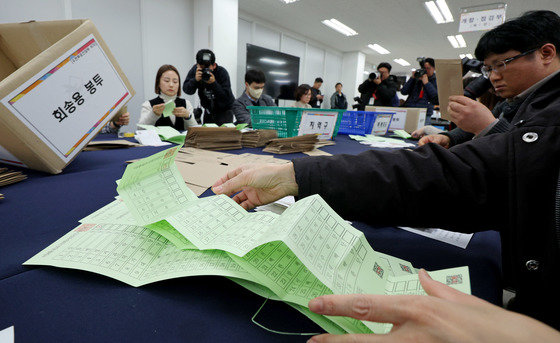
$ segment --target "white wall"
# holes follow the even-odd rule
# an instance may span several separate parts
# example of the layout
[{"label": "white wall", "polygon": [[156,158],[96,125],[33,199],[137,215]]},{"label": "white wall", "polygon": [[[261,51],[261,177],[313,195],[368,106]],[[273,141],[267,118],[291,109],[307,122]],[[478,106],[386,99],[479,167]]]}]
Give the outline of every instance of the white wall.
[{"label": "white wall", "polygon": [[228,72],[230,77],[232,91],[236,95],[238,86],[237,81],[237,69],[238,63],[237,59],[238,35],[238,0],[213,0],[213,43],[212,47],[218,64],[223,66]]},{"label": "white wall", "polygon": [[174,64],[178,69],[183,79],[194,62],[193,41],[193,0],[161,0],[157,1],[143,0],[26,0],[16,1],[0,0],[0,23],[17,22],[35,20],[91,19],[101,34],[135,90],[136,94],[128,104],[128,109],[131,114],[131,124],[123,130],[134,131],[139,117],[141,103],[156,96],[153,91],[156,71],[163,64]]},{"label": "white wall", "polygon": [[[306,83],[312,85],[316,77],[321,77],[324,81],[321,91],[326,95],[323,104],[323,108],[330,108],[330,95],[334,92],[335,84],[342,81],[342,52],[323,45],[287,29],[271,25],[260,19],[252,16],[244,12],[240,12],[238,27],[238,49],[237,53],[238,61],[237,75],[238,93],[243,91],[245,69],[246,63],[246,44],[248,43],[300,57],[300,63],[299,84]],[[280,106],[288,106],[293,102],[280,100]]]}]

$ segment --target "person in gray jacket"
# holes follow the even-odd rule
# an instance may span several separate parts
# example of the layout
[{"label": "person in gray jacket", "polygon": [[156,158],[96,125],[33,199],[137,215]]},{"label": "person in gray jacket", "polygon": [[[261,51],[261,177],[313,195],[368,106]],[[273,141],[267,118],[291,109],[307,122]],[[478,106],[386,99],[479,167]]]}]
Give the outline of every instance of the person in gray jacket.
[{"label": "person in gray jacket", "polygon": [[261,70],[251,69],[246,72],[245,77],[245,90],[241,96],[235,100],[232,106],[236,124],[245,123],[251,125],[251,117],[247,106],[276,106],[273,99],[269,96],[263,93],[266,80],[265,75]]}]

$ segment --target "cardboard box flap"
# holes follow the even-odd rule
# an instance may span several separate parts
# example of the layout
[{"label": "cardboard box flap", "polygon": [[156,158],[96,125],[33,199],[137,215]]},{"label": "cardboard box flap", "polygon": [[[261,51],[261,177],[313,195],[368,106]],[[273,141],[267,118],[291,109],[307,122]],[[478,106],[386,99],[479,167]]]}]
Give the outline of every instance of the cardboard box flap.
[{"label": "cardboard box flap", "polygon": [[0,24],[0,49],[9,59],[16,68],[19,68],[79,27],[85,21],[81,20],[70,20],[68,21],[30,22],[13,24]]}]

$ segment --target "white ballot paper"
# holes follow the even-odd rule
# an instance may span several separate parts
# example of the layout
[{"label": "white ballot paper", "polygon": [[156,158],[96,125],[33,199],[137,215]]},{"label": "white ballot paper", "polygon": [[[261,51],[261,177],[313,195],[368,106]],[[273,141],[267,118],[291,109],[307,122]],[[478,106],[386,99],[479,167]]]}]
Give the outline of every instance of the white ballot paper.
[{"label": "white ballot paper", "polygon": [[420,235],[430,238],[465,249],[472,238],[473,234],[467,234],[449,231],[441,229],[435,228],[420,228],[400,227],[401,229]]}]

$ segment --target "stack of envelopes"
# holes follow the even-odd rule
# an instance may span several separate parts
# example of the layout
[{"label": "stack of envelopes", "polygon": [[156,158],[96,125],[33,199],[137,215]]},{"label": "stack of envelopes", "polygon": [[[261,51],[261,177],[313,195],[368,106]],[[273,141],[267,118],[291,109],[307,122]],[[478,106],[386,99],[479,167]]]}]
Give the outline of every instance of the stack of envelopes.
[{"label": "stack of envelopes", "polygon": [[219,127],[193,127],[188,130],[185,142],[185,146],[212,150],[222,150],[241,149],[242,147],[241,143],[242,133],[235,128]]},{"label": "stack of envelopes", "polygon": [[313,134],[306,135],[286,138],[282,138],[274,139],[268,143],[266,147],[263,151],[272,153],[277,154],[283,154],[310,151],[314,149],[315,145],[318,141],[317,135]]},{"label": "stack of envelopes", "polygon": [[261,129],[257,130],[249,130],[242,133],[242,146],[251,148],[262,147],[272,140],[278,137],[276,130],[270,130]]},{"label": "stack of envelopes", "polygon": [[[27,178],[27,176],[18,171],[11,171],[6,168],[0,168],[0,187],[19,182]],[[3,199],[4,197],[1,193],[0,195],[0,199]]]}]

